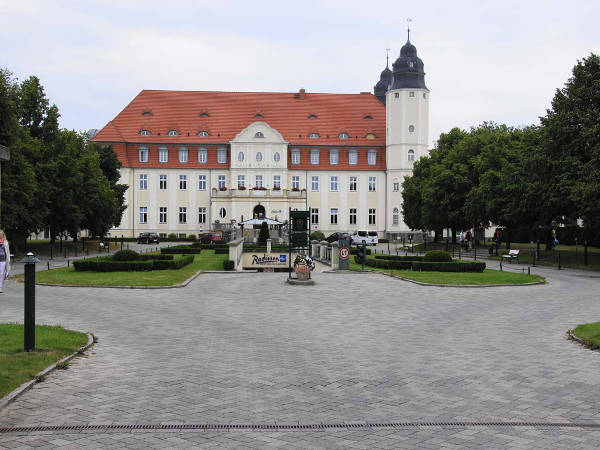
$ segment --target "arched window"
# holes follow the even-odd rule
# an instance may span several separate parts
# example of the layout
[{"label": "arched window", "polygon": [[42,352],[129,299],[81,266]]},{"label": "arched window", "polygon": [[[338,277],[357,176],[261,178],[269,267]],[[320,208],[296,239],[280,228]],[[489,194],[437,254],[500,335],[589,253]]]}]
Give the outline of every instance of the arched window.
[{"label": "arched window", "polygon": [[348,154],[349,161],[348,161],[350,165],[356,165],[358,162],[358,154],[357,150],[353,149],[351,149]]},{"label": "arched window", "polygon": [[264,134],[261,132],[259,131],[255,133],[254,138],[264,138]]},{"label": "arched window", "polygon": [[209,116],[208,112],[204,111],[202,113],[201,111],[200,117],[209,117]]},{"label": "arched window", "polygon": [[226,216],[226,209],[222,207],[219,211],[219,215],[221,218],[225,218]]},{"label": "arched window", "polygon": [[318,139],[320,137],[319,133],[310,133],[308,137],[311,139]]},{"label": "arched window", "polygon": [[258,161],[262,161],[263,157],[262,153],[261,152],[257,152],[256,156],[256,160]]},{"label": "arched window", "polygon": [[415,129],[414,125],[410,125],[409,128],[409,132],[411,132],[411,133],[415,131]]},{"label": "arched window", "polygon": [[368,152],[368,164],[371,165],[376,165],[377,161],[377,154],[376,150],[372,149],[371,148]]},{"label": "arched window", "polygon": [[340,139],[347,139],[349,138],[349,134],[345,132],[343,132],[338,135],[339,140]]},{"label": "arched window", "polygon": [[399,192],[400,188],[400,184],[397,178],[394,178],[392,182],[393,188],[393,192]]},{"label": "arched window", "polygon": [[275,152],[274,157],[273,157],[275,162],[279,162],[281,157],[279,152]]},{"label": "arched window", "polygon": [[150,136],[151,134],[152,133],[148,130],[144,129],[145,130],[140,130],[139,134],[142,136]]},{"label": "arched window", "polygon": [[199,131],[197,135],[200,137],[208,137],[210,135],[208,131],[202,130],[203,131]]},{"label": "arched window", "polygon": [[414,150],[410,149],[408,151],[408,161],[414,161],[415,157],[415,154]]},{"label": "arched window", "polygon": [[263,114],[259,113],[256,113],[254,116],[254,118],[264,118]]},{"label": "arched window", "polygon": [[365,135],[366,139],[371,140],[372,140],[376,139],[376,135],[373,133],[369,133]]},{"label": "arched window", "polygon": [[368,120],[372,120],[373,118],[373,116],[369,114],[365,115],[363,119]]},{"label": "arched window", "polygon": [[168,131],[167,135],[170,136],[179,136],[179,132],[177,130],[173,129],[172,129]]},{"label": "arched window", "polygon": [[397,208],[393,208],[392,221],[394,226],[399,224],[399,209]]},{"label": "arched window", "polygon": [[310,114],[308,117],[308,119],[316,119],[319,117],[315,114]]},{"label": "arched window", "polygon": [[238,155],[238,160],[239,162],[243,162],[244,160],[244,154],[243,152],[239,152]]},{"label": "arched window", "polygon": [[337,165],[339,162],[339,152],[337,149],[333,149],[329,151],[329,161],[331,165]]},{"label": "arched window", "polygon": [[207,149],[205,148],[199,148],[198,151],[198,162],[202,164],[208,163],[207,162]]}]

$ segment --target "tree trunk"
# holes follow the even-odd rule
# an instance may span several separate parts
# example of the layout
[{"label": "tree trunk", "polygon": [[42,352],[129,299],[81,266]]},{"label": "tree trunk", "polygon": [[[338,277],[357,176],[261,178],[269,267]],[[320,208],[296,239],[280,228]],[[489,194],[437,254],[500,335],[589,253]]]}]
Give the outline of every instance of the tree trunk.
[{"label": "tree trunk", "polygon": [[452,243],[455,244],[456,244],[456,230],[455,228],[451,228],[452,238]]}]

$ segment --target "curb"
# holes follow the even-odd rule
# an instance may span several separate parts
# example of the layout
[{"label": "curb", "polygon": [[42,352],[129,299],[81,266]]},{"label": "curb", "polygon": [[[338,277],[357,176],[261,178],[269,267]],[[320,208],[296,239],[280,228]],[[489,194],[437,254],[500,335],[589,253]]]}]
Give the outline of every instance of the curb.
[{"label": "curb", "polygon": [[578,342],[578,343],[592,351],[596,351],[600,350],[599,348],[595,348],[591,346],[588,342],[580,338],[573,333],[573,330],[568,330],[567,333],[568,339]]},{"label": "curb", "polygon": [[89,349],[95,343],[95,337],[92,333],[88,333],[88,342],[83,346],[73,353],[61,359],[43,370],[37,374],[35,376],[32,380],[24,383],[20,386],[0,399],[0,411],[14,401],[20,396],[32,388],[37,383],[39,378],[44,377],[55,370],[58,365],[69,361],[78,355]]}]

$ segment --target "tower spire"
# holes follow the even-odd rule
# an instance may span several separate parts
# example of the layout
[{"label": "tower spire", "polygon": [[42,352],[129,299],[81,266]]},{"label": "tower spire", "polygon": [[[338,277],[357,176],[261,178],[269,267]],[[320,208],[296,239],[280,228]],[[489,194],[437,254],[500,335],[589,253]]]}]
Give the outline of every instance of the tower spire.
[{"label": "tower spire", "polygon": [[390,48],[386,48],[386,68],[389,68],[389,53],[391,49]]},{"label": "tower spire", "polygon": [[410,42],[410,24],[412,21],[412,19],[411,18],[407,18],[407,28],[408,42]]}]

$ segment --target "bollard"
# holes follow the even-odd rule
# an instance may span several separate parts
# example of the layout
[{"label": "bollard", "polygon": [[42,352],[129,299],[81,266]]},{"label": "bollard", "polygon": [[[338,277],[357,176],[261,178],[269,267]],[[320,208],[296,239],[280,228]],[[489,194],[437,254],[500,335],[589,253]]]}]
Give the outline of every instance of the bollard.
[{"label": "bollard", "polygon": [[500,271],[503,271],[502,262],[502,257],[500,260]]},{"label": "bollard", "polygon": [[27,352],[32,352],[35,348],[35,264],[39,261],[32,252],[28,252],[26,256],[20,261],[25,264],[24,269],[24,350]]},{"label": "bollard", "polygon": [[49,260],[48,262],[47,260],[47,270],[50,270]]},{"label": "bollard", "polygon": [[530,267],[528,267],[528,275],[531,275],[530,271]]}]

